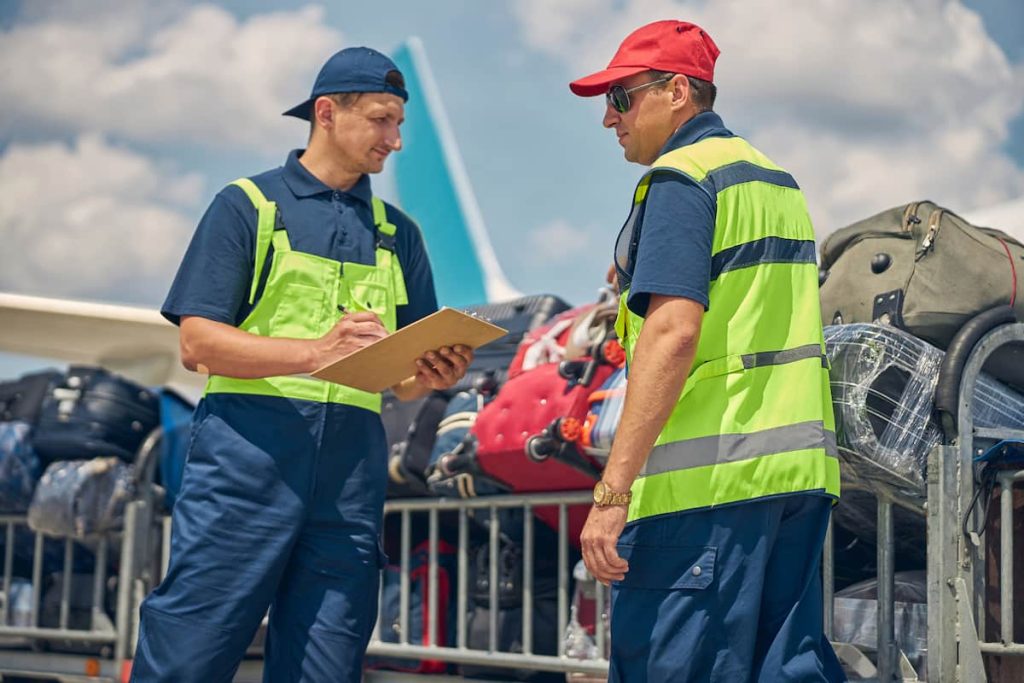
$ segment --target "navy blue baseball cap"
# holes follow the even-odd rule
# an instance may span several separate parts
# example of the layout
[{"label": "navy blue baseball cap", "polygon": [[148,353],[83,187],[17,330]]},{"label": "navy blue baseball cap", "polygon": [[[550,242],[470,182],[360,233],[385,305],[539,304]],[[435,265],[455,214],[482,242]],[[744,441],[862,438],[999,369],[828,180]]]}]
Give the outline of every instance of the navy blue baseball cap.
[{"label": "navy blue baseball cap", "polygon": [[306,120],[311,120],[312,105],[316,98],[325,95],[339,93],[367,93],[380,92],[393,94],[408,102],[408,94],[404,87],[404,78],[387,78],[390,72],[401,74],[394,62],[382,53],[367,47],[352,47],[337,52],[322,67],[316,79],[309,99],[285,112],[284,115],[297,117]]}]

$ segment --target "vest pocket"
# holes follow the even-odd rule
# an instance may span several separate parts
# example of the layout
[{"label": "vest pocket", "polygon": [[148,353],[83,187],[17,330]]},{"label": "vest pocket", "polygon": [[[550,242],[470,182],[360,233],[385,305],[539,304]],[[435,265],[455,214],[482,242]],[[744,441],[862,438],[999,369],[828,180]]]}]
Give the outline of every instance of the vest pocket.
[{"label": "vest pocket", "polygon": [[270,336],[308,339],[317,337],[324,333],[320,330],[323,313],[325,294],[322,289],[306,285],[292,283],[286,285],[281,289],[277,304],[270,321]]},{"label": "vest pocket", "polygon": [[[385,328],[390,332],[395,331],[395,309],[392,291],[388,286],[378,281],[371,273],[366,277],[350,280],[346,278],[347,290],[347,296],[340,297],[349,312],[368,311],[376,314],[384,324]],[[350,264],[345,264],[346,274],[350,268]]]}]

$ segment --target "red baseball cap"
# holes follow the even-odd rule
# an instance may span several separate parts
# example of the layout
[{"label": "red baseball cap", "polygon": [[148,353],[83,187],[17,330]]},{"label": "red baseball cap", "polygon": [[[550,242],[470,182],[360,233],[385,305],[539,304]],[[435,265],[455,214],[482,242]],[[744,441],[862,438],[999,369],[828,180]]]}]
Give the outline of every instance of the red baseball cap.
[{"label": "red baseball cap", "polygon": [[677,73],[712,82],[715,62],[720,52],[713,40],[702,28],[692,23],[672,20],[664,20],[648,24],[636,30],[625,38],[606,69],[569,83],[570,90],[578,96],[589,97],[605,94],[612,83],[637,73],[653,70]]}]

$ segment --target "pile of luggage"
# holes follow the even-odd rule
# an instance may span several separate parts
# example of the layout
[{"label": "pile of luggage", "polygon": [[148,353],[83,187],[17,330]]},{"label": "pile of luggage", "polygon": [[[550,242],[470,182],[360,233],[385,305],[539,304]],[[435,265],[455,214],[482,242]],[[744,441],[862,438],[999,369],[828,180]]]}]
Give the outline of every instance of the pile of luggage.
[{"label": "pile of luggage", "polygon": [[[192,405],[172,392],[151,390],[97,367],[72,366],[65,372],[50,370],[28,374],[14,381],[0,383],[0,514],[9,517],[11,533],[0,534],[0,553],[12,539],[11,593],[5,597],[11,606],[22,605],[24,609],[7,611],[12,625],[30,626],[33,569],[41,563],[40,626],[56,626],[60,607],[60,594],[65,574],[71,573],[71,628],[88,628],[92,614],[92,576],[99,566],[111,577],[116,576],[118,557],[116,550],[117,534],[123,527],[126,504],[143,494],[154,490],[158,460],[164,468],[177,460],[167,450],[173,443],[163,439],[165,425],[173,423],[179,427],[191,418]],[[36,535],[43,535],[42,557],[36,559]],[[107,590],[107,612],[112,615],[114,592]],[[73,539],[71,556],[66,555],[64,539]],[[100,547],[108,548],[109,556],[97,556]],[[113,544],[100,545],[102,537],[115,540]]]}]

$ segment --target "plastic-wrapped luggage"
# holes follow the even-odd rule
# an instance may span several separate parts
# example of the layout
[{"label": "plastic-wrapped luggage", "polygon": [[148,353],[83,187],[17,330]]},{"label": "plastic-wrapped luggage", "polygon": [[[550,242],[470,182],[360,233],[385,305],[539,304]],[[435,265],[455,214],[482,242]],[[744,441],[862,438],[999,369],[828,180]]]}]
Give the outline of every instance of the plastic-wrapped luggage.
[{"label": "plastic-wrapped luggage", "polygon": [[[896,573],[894,591],[895,635],[896,643],[919,672],[923,673],[927,646],[927,603],[926,574],[923,570]],[[878,587],[877,579],[871,579],[843,589],[835,594],[833,637],[835,641],[854,645],[864,651],[877,652],[878,635],[877,631]]]},{"label": "plastic-wrapped luggage", "polygon": [[[940,428],[933,416],[933,403],[943,352],[908,333],[889,326],[865,323],[825,327],[826,350],[831,367],[830,376],[839,450],[858,477],[879,481],[921,495],[925,492],[925,471],[928,453],[940,440]],[[1024,425],[1024,397],[983,373],[978,380],[971,405],[974,424],[987,427]]]},{"label": "plastic-wrapped luggage", "polygon": [[430,461],[438,426],[451,396],[450,392],[435,391],[416,401],[402,402],[389,393],[385,395],[381,413],[389,448],[387,496],[391,498],[398,498],[428,495],[426,480],[426,470]]},{"label": "plastic-wrapped luggage", "polygon": [[129,380],[97,367],[72,366],[62,380],[55,385],[44,400],[33,438],[33,444],[41,459],[47,463],[59,460],[67,460],[114,455],[130,463],[145,437],[159,425],[159,401],[155,393]]},{"label": "plastic-wrapped luggage", "polygon": [[28,512],[28,524],[32,530],[52,536],[84,539],[123,528],[125,506],[134,496],[136,488],[131,468],[118,458],[108,457],[89,460],[64,461],[51,464],[40,479]]},{"label": "plastic-wrapped luggage", "polygon": [[21,421],[0,422],[0,513],[22,513],[27,510],[41,472],[41,464],[33,449],[30,439],[31,428],[28,423]]}]

